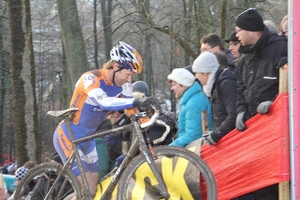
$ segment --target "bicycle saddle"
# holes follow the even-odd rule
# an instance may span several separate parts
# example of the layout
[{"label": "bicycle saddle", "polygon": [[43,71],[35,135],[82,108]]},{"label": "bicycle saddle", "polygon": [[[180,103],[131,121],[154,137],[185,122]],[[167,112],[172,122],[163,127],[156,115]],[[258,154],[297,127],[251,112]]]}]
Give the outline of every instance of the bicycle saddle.
[{"label": "bicycle saddle", "polygon": [[47,114],[54,117],[59,118],[64,118],[68,116],[71,112],[77,111],[80,110],[76,107],[71,107],[73,108],[64,109],[66,110],[54,111],[48,111]]}]

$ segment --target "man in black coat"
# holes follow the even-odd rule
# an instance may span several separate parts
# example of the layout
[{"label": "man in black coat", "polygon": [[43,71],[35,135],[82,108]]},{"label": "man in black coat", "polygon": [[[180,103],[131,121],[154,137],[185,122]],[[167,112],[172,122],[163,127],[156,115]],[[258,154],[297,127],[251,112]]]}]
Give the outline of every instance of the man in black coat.
[{"label": "man in black coat", "polygon": [[[265,27],[262,17],[255,8],[250,8],[240,14],[235,21],[236,27],[235,26],[236,36],[241,44],[239,51],[241,54],[238,62],[236,66],[237,84],[237,108],[236,128],[241,131],[246,130],[245,121],[258,113],[267,114],[271,104],[278,94],[279,84],[279,68],[283,66],[287,61],[287,42],[285,38],[279,36],[275,33],[269,32],[268,28]],[[244,198],[239,199],[256,199],[254,200],[278,199],[277,184],[269,187],[256,191]]]},{"label": "man in black coat", "polygon": [[270,33],[264,24],[261,16],[256,9],[250,8],[239,15],[236,21],[236,34],[241,44],[240,49],[241,55],[236,67],[237,83],[237,115],[236,126],[238,130],[242,131],[246,129],[244,122],[251,117],[258,113],[267,113],[270,105],[277,95],[279,87],[279,68],[283,66],[287,61],[287,42],[285,38],[281,37],[274,33]]}]

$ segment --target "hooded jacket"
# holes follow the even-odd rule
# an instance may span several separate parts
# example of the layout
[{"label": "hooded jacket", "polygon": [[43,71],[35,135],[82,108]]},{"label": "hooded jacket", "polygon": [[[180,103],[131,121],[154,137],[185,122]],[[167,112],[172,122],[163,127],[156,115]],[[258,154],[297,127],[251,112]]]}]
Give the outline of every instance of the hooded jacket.
[{"label": "hooded jacket", "polygon": [[236,67],[237,83],[237,113],[245,111],[245,118],[246,120],[258,113],[256,110],[259,104],[264,101],[273,101],[278,94],[279,80],[279,68],[285,64],[287,59],[287,42],[285,38],[281,37],[274,33],[269,32],[268,28],[264,28],[261,36],[257,42],[253,46],[249,47],[240,46],[241,55]]},{"label": "hooded jacket", "polygon": [[212,137],[215,142],[217,142],[224,136],[228,133],[235,128],[236,112],[236,77],[235,72],[227,68],[223,69],[219,68],[215,75],[215,81],[212,90],[212,94],[210,100],[212,106],[213,118],[213,130]]},{"label": "hooded jacket", "polygon": [[211,105],[208,98],[204,93],[199,83],[195,80],[194,84],[185,91],[182,96],[179,103],[180,105],[180,112],[178,118],[178,133],[177,131],[178,137],[169,146],[178,146],[183,147],[191,142],[200,138],[203,134],[202,127],[202,117],[201,112],[206,110],[207,114],[207,118],[210,130],[212,130],[212,118]]}]

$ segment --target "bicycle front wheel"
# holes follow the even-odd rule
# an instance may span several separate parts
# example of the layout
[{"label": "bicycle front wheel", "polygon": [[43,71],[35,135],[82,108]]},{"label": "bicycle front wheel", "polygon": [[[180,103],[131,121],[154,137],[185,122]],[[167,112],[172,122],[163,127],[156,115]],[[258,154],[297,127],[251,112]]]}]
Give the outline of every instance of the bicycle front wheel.
[{"label": "bicycle front wheel", "polygon": [[[14,197],[15,197],[15,200],[21,200],[24,196],[29,195],[35,199],[40,199],[44,200],[47,194],[48,195],[47,199],[56,200],[62,200],[73,192],[75,196],[76,194],[76,199],[81,199],[81,186],[76,176],[72,172],[72,171],[67,169],[63,171],[61,170],[63,166],[61,164],[54,162],[49,162],[47,163],[43,163],[34,167],[24,176],[19,184],[16,189]],[[61,174],[61,176],[54,186],[54,182],[59,174]],[[50,188],[53,188],[53,192],[49,192]]]},{"label": "bicycle front wheel", "polygon": [[[207,164],[197,155],[189,150],[177,147],[164,146],[154,147],[154,151],[157,158],[153,161],[160,174],[170,196],[168,199],[174,199],[178,200],[185,199],[198,199],[217,200],[217,191],[216,182],[213,174]],[[125,200],[131,200],[164,199],[161,194],[159,185],[147,162],[142,154],[133,159],[124,172],[118,186],[118,199]]]}]

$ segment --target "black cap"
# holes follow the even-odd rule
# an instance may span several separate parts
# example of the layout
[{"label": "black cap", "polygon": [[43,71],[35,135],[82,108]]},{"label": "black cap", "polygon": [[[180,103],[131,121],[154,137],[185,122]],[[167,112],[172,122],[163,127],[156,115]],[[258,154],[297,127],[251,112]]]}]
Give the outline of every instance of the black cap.
[{"label": "black cap", "polygon": [[229,43],[231,40],[231,42],[235,42],[239,41],[237,37],[236,38],[236,33],[234,30],[226,40],[225,38],[225,42]]},{"label": "black cap", "polygon": [[263,22],[262,16],[259,13],[255,8],[250,8],[240,14],[238,16],[235,22],[236,26],[244,30],[251,31],[263,31],[263,30],[265,26]]}]

